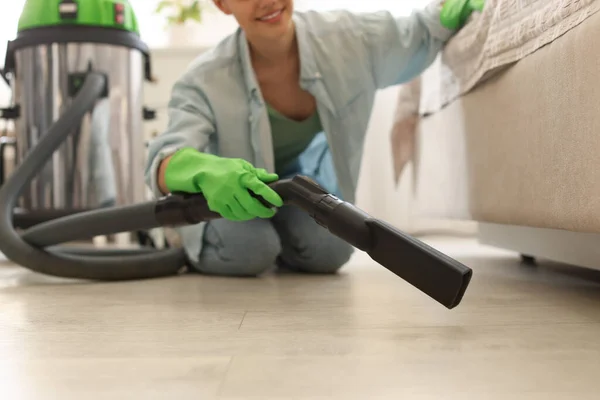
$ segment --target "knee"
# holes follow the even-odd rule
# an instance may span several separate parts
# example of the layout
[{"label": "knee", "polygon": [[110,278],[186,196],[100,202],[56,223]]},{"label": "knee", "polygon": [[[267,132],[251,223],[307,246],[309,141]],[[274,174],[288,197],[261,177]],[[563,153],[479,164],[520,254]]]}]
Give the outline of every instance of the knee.
[{"label": "knee", "polygon": [[319,230],[307,236],[289,254],[289,263],[291,267],[298,269],[304,272],[318,274],[333,274],[338,272],[350,259],[354,251],[353,247],[325,230]]},{"label": "knee", "polygon": [[353,254],[354,248],[350,245],[334,236],[330,236],[329,240],[324,241],[328,244],[314,244],[314,252],[313,256],[309,258],[307,263],[304,265],[304,269],[308,272],[326,274],[332,274],[338,272],[343,266],[347,264]]},{"label": "knee", "polygon": [[267,271],[274,266],[281,249],[280,241],[275,230],[267,220],[260,220],[244,222],[235,222],[224,220],[210,222],[206,228],[203,242],[203,247],[197,269],[204,274],[241,277],[251,277],[258,276]]},{"label": "knee", "polygon": [[312,218],[301,211],[290,207],[283,207],[274,219],[274,224],[280,235],[283,249],[280,261],[283,266],[303,272],[328,274],[335,273],[349,261],[353,253],[354,248],[315,222]]}]

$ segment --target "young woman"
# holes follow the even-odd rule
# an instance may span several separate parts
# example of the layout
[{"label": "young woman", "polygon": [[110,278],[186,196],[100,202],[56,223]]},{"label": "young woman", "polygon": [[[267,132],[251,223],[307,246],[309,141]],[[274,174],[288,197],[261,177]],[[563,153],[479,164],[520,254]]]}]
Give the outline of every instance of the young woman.
[{"label": "young woman", "polygon": [[[200,56],[174,85],[169,107],[168,129],[151,143],[146,174],[148,183],[156,196],[176,192],[203,192],[212,210],[221,214],[223,219],[179,229],[190,263],[201,273],[237,276],[256,276],[276,265],[307,273],[334,273],[350,259],[353,249],[296,209],[282,205],[282,200],[267,184],[275,180],[301,174],[310,177],[326,189],[347,201],[353,202],[360,166],[364,138],[377,90],[411,80],[429,66],[445,43],[455,31],[441,24],[440,15],[444,1],[438,0],[407,17],[394,17],[387,12],[357,14],[345,11],[299,13],[294,11],[294,0],[213,0],[221,11],[235,17],[241,28],[210,51]],[[443,10],[462,24],[471,11],[468,0],[447,0]],[[265,207],[250,195],[250,190],[274,205],[273,209]]]}]

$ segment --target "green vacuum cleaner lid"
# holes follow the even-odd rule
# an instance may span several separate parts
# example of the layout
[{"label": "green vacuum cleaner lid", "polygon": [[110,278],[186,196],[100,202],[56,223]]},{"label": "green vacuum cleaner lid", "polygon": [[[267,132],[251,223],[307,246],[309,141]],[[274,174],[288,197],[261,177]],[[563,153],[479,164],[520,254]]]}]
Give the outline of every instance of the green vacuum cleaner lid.
[{"label": "green vacuum cleaner lid", "polygon": [[139,34],[137,19],[128,0],[26,0],[18,25],[19,32],[34,28],[48,27],[66,25],[76,25],[111,28],[119,29]]}]

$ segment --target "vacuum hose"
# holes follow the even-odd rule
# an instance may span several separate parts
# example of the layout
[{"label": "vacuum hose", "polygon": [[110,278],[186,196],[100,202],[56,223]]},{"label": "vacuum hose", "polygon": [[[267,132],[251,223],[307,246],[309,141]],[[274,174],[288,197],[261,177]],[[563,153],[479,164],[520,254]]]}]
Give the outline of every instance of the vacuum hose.
[{"label": "vacuum hose", "polygon": [[[0,251],[11,261],[36,272],[60,277],[109,281],[139,279],[168,276],[176,274],[185,266],[186,258],[182,249],[157,250],[148,248],[127,250],[79,249],[44,248],[57,242],[48,240],[64,231],[77,238],[89,237],[89,223],[101,222],[107,230],[111,231],[111,223],[122,225],[123,221],[136,229],[141,229],[148,224],[157,226],[154,212],[155,202],[142,203],[138,205],[96,210],[86,213],[86,219],[77,219],[77,214],[50,221],[61,228],[53,230],[52,234],[36,238],[28,229],[21,236],[13,227],[13,211],[23,190],[43,167],[85,115],[91,110],[103,92],[106,84],[104,76],[92,72],[87,75],[86,80],[67,111],[42,135],[38,144],[31,149],[17,168],[6,181],[0,190]],[[34,230],[40,226],[33,226]]]},{"label": "vacuum hose", "polygon": [[[73,101],[72,105],[44,135],[0,189],[0,250],[12,261],[35,272],[62,277],[108,281],[153,278],[177,274],[185,266],[187,259],[183,249],[158,250],[154,249],[88,249],[55,247],[59,244],[96,236],[168,226],[191,225],[222,217],[209,209],[207,201],[202,194],[186,194],[176,193],[157,200],[139,204],[82,212],[54,219],[30,227],[20,234],[14,228],[13,211],[23,189],[35,176],[104,91],[105,79],[101,74],[89,73],[83,86]],[[307,177],[297,176],[292,179],[280,180],[269,185],[283,198],[285,204],[300,208],[326,229],[355,247],[369,254],[372,259],[396,275],[448,308],[454,308],[460,303],[471,279],[472,270],[429,246],[383,222],[368,215],[356,207],[333,196]],[[270,207],[262,197],[254,196]]]}]

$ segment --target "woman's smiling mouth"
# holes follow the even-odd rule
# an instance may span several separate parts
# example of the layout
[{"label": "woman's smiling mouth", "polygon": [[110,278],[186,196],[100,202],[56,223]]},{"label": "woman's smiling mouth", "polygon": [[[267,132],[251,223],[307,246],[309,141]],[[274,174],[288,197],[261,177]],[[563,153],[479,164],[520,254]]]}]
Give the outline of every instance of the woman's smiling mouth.
[{"label": "woman's smiling mouth", "polygon": [[276,23],[280,21],[282,15],[285,8],[283,8],[279,10],[259,18],[256,19],[260,21],[268,23]]}]

